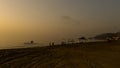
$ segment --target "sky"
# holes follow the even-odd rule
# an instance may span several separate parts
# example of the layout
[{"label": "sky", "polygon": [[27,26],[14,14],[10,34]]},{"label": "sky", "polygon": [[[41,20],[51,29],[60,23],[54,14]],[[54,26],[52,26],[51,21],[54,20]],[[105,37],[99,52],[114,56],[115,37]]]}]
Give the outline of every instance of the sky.
[{"label": "sky", "polygon": [[9,47],[13,47],[11,45],[16,42],[17,43],[22,43],[27,41],[34,40],[37,42],[39,42],[42,44],[46,44],[51,41],[58,42],[64,39],[68,39],[75,38],[82,36],[86,36],[89,37],[94,36],[101,33],[112,32],[116,32],[120,31],[120,26],[119,28],[120,22],[120,7],[119,9],[120,4],[120,0],[0,0],[0,42],[1,46],[0,47],[7,47],[9,44]]}]

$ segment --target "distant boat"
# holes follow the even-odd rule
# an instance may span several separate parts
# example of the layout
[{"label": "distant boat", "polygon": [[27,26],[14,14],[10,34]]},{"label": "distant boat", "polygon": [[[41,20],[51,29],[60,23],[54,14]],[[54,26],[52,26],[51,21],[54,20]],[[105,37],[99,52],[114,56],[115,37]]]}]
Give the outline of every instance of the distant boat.
[{"label": "distant boat", "polygon": [[32,41],[24,43],[26,45],[37,45],[38,43],[33,42],[35,41]]}]

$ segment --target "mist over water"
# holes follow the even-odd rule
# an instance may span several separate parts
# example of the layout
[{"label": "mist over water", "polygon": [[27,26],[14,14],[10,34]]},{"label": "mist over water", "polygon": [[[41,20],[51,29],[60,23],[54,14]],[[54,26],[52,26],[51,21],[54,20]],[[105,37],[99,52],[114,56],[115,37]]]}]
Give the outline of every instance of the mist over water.
[{"label": "mist over water", "polygon": [[[91,27],[87,27],[83,28],[85,25],[84,26],[72,24],[66,25],[67,24],[62,25],[64,24],[55,24],[53,25],[52,23],[52,26],[50,23],[43,24],[44,23],[40,24],[37,24],[31,25],[27,23],[28,24],[23,23],[22,25],[18,23],[17,24],[13,23],[11,25],[7,25],[5,24],[3,25],[7,28],[0,29],[1,30],[0,39],[0,49],[7,48],[23,47],[26,47],[26,45],[24,45],[24,43],[29,42],[32,40],[36,42],[37,43],[39,43],[39,46],[45,46],[49,44],[51,42],[55,42],[57,44],[62,42],[60,41],[66,41],[70,39],[78,40],[77,39],[77,38],[82,36],[89,37],[94,37],[94,36],[102,33],[117,32],[118,30],[117,28],[110,30],[103,30],[103,29],[102,27],[100,31],[100,27],[98,30],[94,29]],[[51,25],[47,25],[49,24]],[[8,26],[10,27],[7,27]],[[79,27],[80,26],[82,27]]]},{"label": "mist over water", "polygon": [[36,41],[34,42],[39,44],[34,45],[28,45],[23,43],[29,43],[31,41],[27,40],[29,41],[23,41],[13,40],[11,41],[7,39],[7,41],[5,40],[0,41],[0,49],[9,49],[16,48],[20,48],[33,47],[39,46],[39,47],[43,46],[47,46],[49,44],[45,43]]}]

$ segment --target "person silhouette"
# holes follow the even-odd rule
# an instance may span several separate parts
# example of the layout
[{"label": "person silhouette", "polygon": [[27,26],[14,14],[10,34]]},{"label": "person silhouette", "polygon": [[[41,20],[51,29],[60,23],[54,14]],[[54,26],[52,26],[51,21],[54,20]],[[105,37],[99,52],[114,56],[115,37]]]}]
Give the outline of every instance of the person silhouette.
[{"label": "person silhouette", "polygon": [[53,47],[55,45],[53,41],[52,44]]},{"label": "person silhouette", "polygon": [[33,42],[35,41],[30,41],[31,44],[35,43]]}]

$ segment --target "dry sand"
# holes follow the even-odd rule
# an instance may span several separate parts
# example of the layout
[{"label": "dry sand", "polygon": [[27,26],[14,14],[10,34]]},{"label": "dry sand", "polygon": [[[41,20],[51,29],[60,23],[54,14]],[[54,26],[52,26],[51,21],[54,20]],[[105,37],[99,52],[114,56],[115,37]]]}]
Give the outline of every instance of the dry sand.
[{"label": "dry sand", "polygon": [[78,44],[62,45],[58,45],[50,47],[51,46],[45,47],[28,48],[18,49],[11,49],[1,50],[0,53],[0,68],[120,68],[120,43],[118,42],[110,42],[112,43],[104,42],[97,42],[93,43],[88,43]]}]

